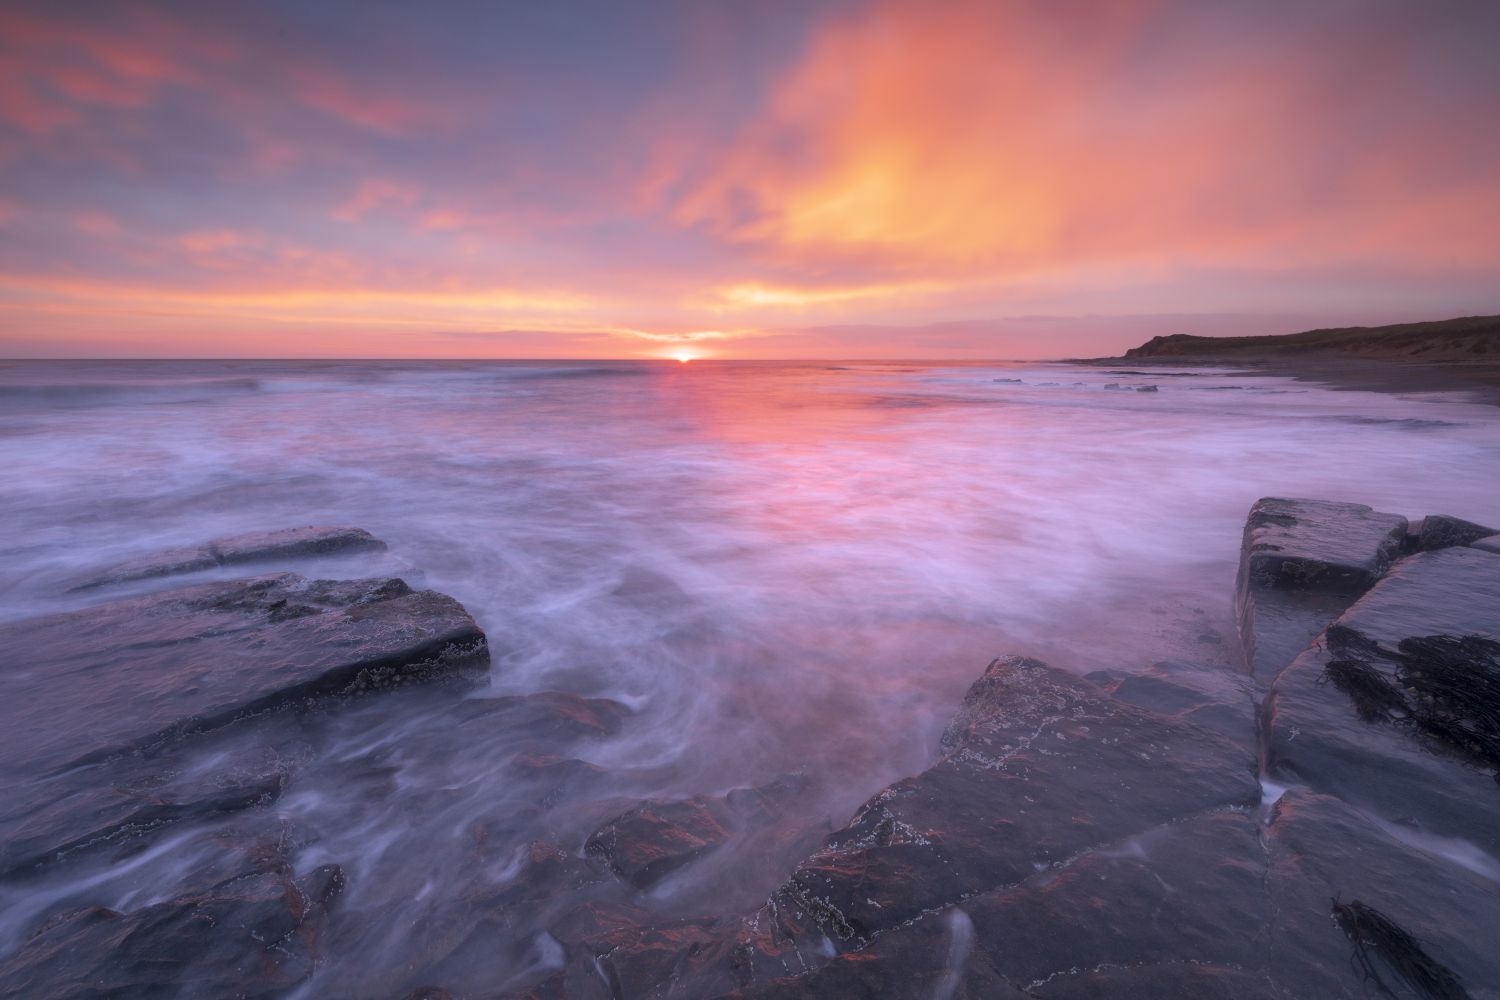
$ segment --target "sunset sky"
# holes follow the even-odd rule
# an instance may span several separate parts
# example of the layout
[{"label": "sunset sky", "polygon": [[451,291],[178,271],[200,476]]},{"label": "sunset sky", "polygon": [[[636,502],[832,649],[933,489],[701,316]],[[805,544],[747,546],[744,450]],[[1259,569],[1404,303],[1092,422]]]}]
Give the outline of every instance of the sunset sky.
[{"label": "sunset sky", "polygon": [[6,3],[0,10],[0,356],[655,357],[686,350],[708,357],[1051,357],[1114,353],[1158,333],[1258,333],[1500,312],[1500,2],[1342,0],[955,2],[557,2],[530,3]]}]

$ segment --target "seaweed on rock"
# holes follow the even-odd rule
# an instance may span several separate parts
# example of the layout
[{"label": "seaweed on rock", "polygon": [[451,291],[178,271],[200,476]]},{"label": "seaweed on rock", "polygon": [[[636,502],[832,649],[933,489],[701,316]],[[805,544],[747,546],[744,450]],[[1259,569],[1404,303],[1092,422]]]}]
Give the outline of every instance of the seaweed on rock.
[{"label": "seaweed on rock", "polygon": [[[1351,630],[1330,628],[1328,634],[1330,648],[1340,657],[1327,663],[1322,677],[1350,697],[1363,721],[1393,721],[1404,725],[1446,750],[1478,766],[1495,769],[1500,782],[1500,641],[1482,636],[1435,635],[1403,639],[1392,653]],[[1395,663],[1394,672],[1379,669],[1370,661],[1378,659]]]},{"label": "seaweed on rock", "polygon": [[1473,1000],[1457,975],[1427,954],[1418,940],[1379,911],[1357,900],[1345,904],[1334,898],[1332,904],[1331,917],[1355,947],[1352,961],[1357,969],[1385,995],[1397,996],[1379,975],[1377,960],[1395,974],[1420,996],[1432,1000]]},{"label": "seaweed on rock", "polygon": [[1385,721],[1409,715],[1409,706],[1401,693],[1381,672],[1363,660],[1338,659],[1329,662],[1325,667],[1324,678],[1349,697],[1354,703],[1361,719],[1365,721]]},{"label": "seaweed on rock", "polygon": [[1397,680],[1413,694],[1413,720],[1422,731],[1482,765],[1500,769],[1500,642],[1480,636],[1460,637],[1437,635],[1403,640],[1398,646]]}]

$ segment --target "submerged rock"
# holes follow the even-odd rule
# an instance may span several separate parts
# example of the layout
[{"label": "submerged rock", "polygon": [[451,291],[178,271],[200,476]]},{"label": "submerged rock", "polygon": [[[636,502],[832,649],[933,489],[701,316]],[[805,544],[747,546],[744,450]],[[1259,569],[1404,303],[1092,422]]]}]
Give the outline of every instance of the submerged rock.
[{"label": "submerged rock", "polygon": [[385,543],[362,529],[347,527],[308,526],[222,537],[199,546],[169,550],[119,564],[73,587],[77,591],[153,578],[258,562],[349,554],[386,549]]},{"label": "submerged rock", "polygon": [[273,850],[245,857],[238,869],[202,888],[124,913],[96,906],[59,913],[33,934],[20,951],[0,964],[0,999],[40,1000],[44,998],[152,996],[279,997],[309,976],[322,949],[329,908],[344,888],[344,872],[336,865],[325,865],[300,878],[286,860]]},{"label": "submerged rock", "polygon": [[722,796],[699,795],[680,800],[646,802],[614,818],[592,834],[585,845],[586,854],[604,862],[614,874],[638,889],[645,889],[726,842],[739,830],[773,822],[807,783],[799,776],[792,776],[760,787],[735,789]]}]

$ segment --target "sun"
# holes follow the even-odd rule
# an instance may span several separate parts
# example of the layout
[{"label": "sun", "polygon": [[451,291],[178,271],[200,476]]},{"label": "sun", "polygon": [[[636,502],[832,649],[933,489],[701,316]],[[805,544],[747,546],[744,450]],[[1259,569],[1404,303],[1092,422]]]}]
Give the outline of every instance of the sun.
[{"label": "sun", "polygon": [[700,357],[700,355],[694,352],[686,350],[675,351],[667,356],[682,364],[686,364]]}]

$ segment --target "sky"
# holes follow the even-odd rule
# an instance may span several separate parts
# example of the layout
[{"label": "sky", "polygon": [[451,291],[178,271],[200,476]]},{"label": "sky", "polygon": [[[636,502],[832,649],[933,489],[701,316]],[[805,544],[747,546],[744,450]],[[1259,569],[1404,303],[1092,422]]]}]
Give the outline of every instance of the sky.
[{"label": "sky", "polygon": [[402,357],[1031,358],[1111,355],[1160,333],[1256,334],[1500,312],[1500,4],[1485,0],[1048,0],[723,0],[566,2],[6,2],[0,6],[0,357]]}]

